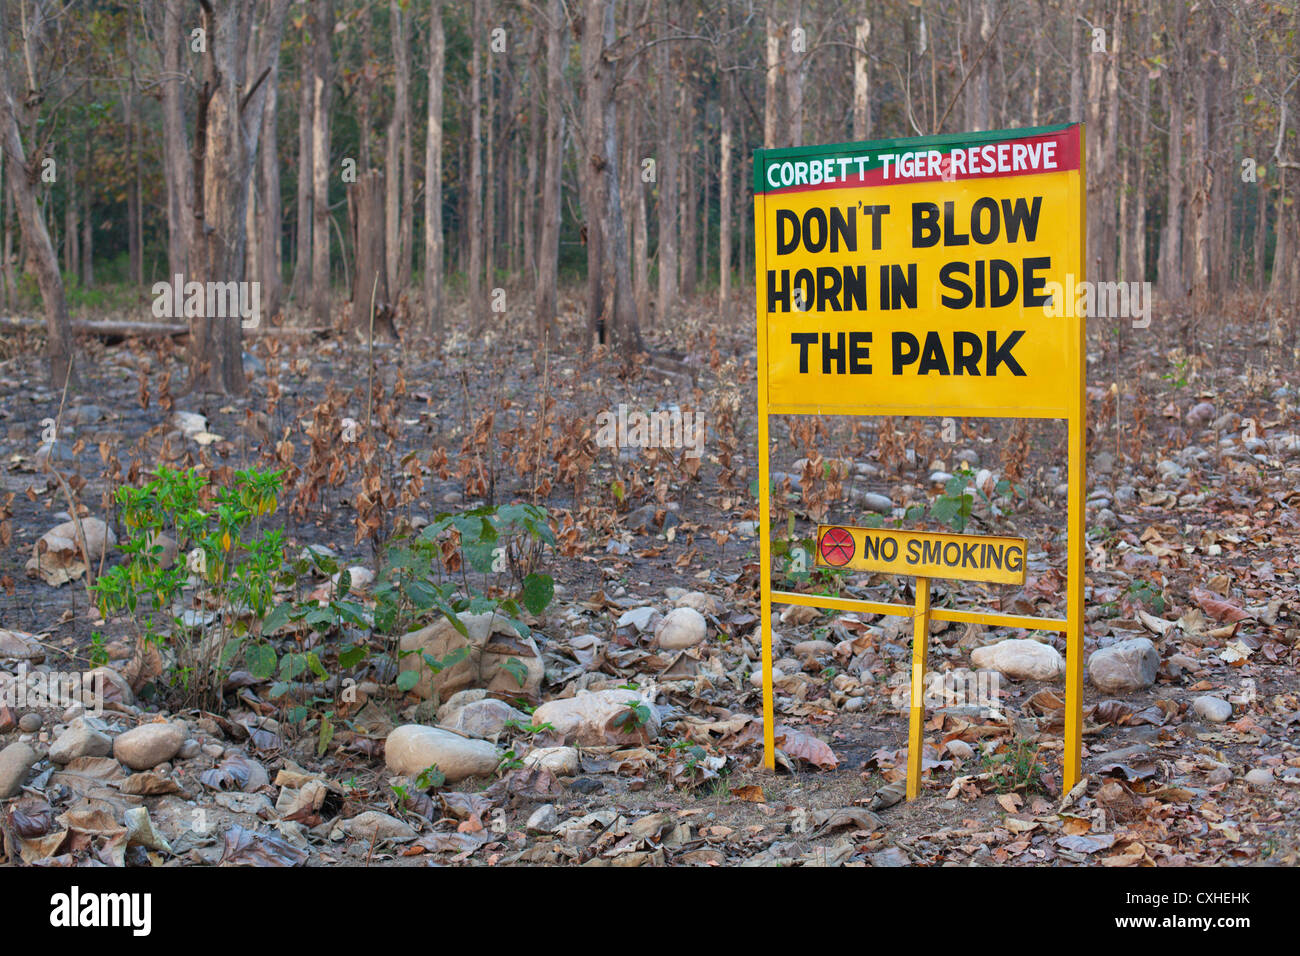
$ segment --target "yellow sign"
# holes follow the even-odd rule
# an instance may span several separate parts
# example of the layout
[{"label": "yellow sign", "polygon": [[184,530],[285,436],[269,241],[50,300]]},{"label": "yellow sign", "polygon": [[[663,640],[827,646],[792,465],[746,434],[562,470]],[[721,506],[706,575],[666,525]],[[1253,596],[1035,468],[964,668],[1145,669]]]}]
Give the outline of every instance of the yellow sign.
[{"label": "yellow sign", "polygon": [[759,311],[767,330],[770,405],[772,413],[931,414],[985,414],[1024,417],[1066,417],[1070,402],[1072,335],[1080,320],[1058,306],[1063,289],[1077,279],[1082,235],[1067,227],[1080,205],[1078,126],[1036,131],[1010,131],[994,142],[970,143],[959,137],[817,148],[812,156],[786,159],[765,153],[758,233],[763,263],[758,280]]},{"label": "yellow sign", "polygon": [[1021,538],[890,530],[845,526],[822,526],[818,528],[816,562],[818,566],[936,578],[969,580],[1019,585],[1024,583],[1027,542]]},{"label": "yellow sign", "polygon": [[[754,164],[759,440],[759,488],[765,763],[775,767],[771,631],[772,603],[910,617],[914,623],[907,794],[910,800],[920,792],[924,713],[921,695],[931,620],[1062,631],[1066,634],[1067,660],[1063,790],[1073,788],[1081,774],[1085,448],[1085,322],[1065,294],[1085,280],[1085,191],[1083,126],[1074,125],[755,151]],[[770,414],[1026,417],[1065,419],[1068,429],[1066,618],[1047,618],[929,605],[931,576],[1011,584],[1024,581],[1024,539],[820,527],[817,564],[915,575],[915,604],[907,605],[771,590]]]}]

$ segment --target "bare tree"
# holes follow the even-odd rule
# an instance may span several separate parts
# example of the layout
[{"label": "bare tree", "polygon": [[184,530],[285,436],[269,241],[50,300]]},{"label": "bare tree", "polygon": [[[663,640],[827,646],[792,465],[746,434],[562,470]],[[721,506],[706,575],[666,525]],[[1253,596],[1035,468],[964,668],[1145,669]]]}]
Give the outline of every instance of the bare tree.
[{"label": "bare tree", "polygon": [[[19,116],[20,109],[32,110],[39,107],[42,96],[33,65],[35,58],[34,47],[45,35],[48,24],[46,5],[38,0],[25,20],[21,44],[26,68],[25,85],[28,92],[22,108],[16,102],[9,60],[8,23],[10,2],[0,2],[0,136],[6,156],[12,165],[7,178],[22,233],[37,280],[47,321],[47,354],[51,386],[62,387],[66,381],[74,381],[75,364],[66,297],[55,251],[37,195],[40,170],[40,153],[34,153],[30,162],[24,146]],[[34,113],[25,125],[34,126]]]},{"label": "bare tree", "polygon": [[432,0],[428,43],[429,48],[427,126],[425,169],[424,224],[426,327],[440,341],[444,327],[442,311],[444,268],[442,200],[443,90],[445,67],[445,35],[442,19],[442,0]]},{"label": "bare tree", "polygon": [[[226,284],[242,282],[245,264],[247,184],[255,165],[267,92],[265,84],[279,50],[289,0],[273,0],[266,9],[254,76],[244,75],[252,22],[239,0],[201,0],[205,48],[195,130],[195,197],[191,268],[198,282]],[[240,318],[205,314],[190,318],[190,389],[242,395],[248,387],[242,368]]]}]

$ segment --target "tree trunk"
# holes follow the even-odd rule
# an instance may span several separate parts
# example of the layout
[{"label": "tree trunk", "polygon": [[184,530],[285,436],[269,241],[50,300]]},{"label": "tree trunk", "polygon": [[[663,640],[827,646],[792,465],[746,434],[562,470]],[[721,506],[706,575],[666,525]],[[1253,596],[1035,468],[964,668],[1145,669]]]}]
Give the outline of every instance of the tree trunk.
[{"label": "tree trunk", "polygon": [[261,284],[263,313],[269,318],[278,312],[283,301],[282,256],[282,224],[283,220],[278,145],[278,101],[279,57],[272,64],[272,73],[265,79],[266,97],[263,116],[259,162],[260,172],[261,199],[259,203],[259,229],[260,267],[258,271]]},{"label": "tree trunk", "polygon": [[164,0],[163,63],[164,74],[162,78],[163,166],[167,200],[168,250],[169,276],[189,274],[188,249],[192,233],[190,211],[193,207],[193,179],[182,104],[183,77],[188,71],[182,67],[182,49],[183,39],[181,17],[182,0]]},{"label": "tree trunk", "polygon": [[350,186],[352,218],[352,239],[355,252],[355,266],[348,328],[364,342],[368,341],[372,328],[375,338],[390,341],[396,340],[387,276],[389,258],[386,253],[386,194],[392,194],[385,187],[384,176],[379,170],[369,170]]},{"label": "tree trunk", "polygon": [[[658,250],[657,324],[662,328],[666,327],[668,317],[676,305],[678,261],[678,166],[679,152],[676,132],[679,128],[680,116],[674,115],[673,74],[668,42],[662,42],[655,48],[659,83],[660,143],[659,193],[657,206]],[[667,20],[672,11],[671,0],[661,0],[661,20]]]},{"label": "tree trunk", "polygon": [[411,210],[403,185],[402,168],[404,145],[409,152],[409,41],[403,20],[402,5],[398,0],[390,0],[391,39],[394,51],[395,87],[394,107],[387,132],[386,152],[385,233],[387,285],[397,297],[403,287],[402,265],[403,247],[401,238],[405,223],[409,221]]},{"label": "tree trunk", "polygon": [[483,55],[480,50],[484,42],[483,0],[472,0],[472,25],[470,41],[471,53],[469,110],[470,114],[470,173],[468,183],[468,219],[465,230],[469,248],[468,278],[469,308],[473,330],[480,331],[486,320],[483,294],[483,214],[482,199],[483,189],[482,146],[483,140],[481,111]]},{"label": "tree trunk", "polygon": [[46,353],[49,364],[51,388],[62,388],[66,382],[75,382],[73,346],[64,287],[56,255],[37,196],[38,171],[29,167],[20,132],[18,109],[13,94],[9,69],[7,17],[0,6],[0,135],[7,158],[11,161],[8,178],[9,191],[17,208],[20,227],[31,257],[46,317],[47,327]]},{"label": "tree trunk", "polygon": [[544,344],[554,338],[556,326],[556,300],[558,269],[558,245],[561,211],[561,160],[563,109],[563,64],[566,57],[567,36],[561,0],[548,0],[547,15],[546,96],[546,140],[542,190],[541,230],[539,240],[536,304],[536,326],[538,341]]},{"label": "tree trunk", "polygon": [[[598,58],[599,86],[603,104],[604,161],[607,227],[604,231],[609,238],[609,252],[613,262],[615,280],[611,338],[615,347],[627,363],[642,348],[627,254],[628,242],[620,191],[617,133],[618,129],[615,112],[614,66],[603,51]],[[616,41],[615,0],[590,0],[592,8],[604,4],[603,46],[606,51],[613,50]],[[591,17],[587,27],[594,27],[596,21]]]},{"label": "tree trunk", "polygon": [[313,209],[311,298],[314,321],[319,326],[328,326],[330,322],[331,273],[330,268],[330,219],[329,198],[331,114],[332,87],[330,46],[334,28],[333,0],[316,0],[311,9],[313,74],[312,111]]},{"label": "tree trunk", "polygon": [[300,305],[308,298],[312,285],[312,235],[313,217],[312,212],[313,186],[312,125],[313,77],[314,69],[309,42],[304,41],[301,48],[299,69],[298,148],[295,225],[295,265],[289,293],[290,298]]},{"label": "tree trunk", "polygon": [[194,230],[191,251],[196,280],[206,285],[210,305],[216,298],[210,291],[222,286],[225,316],[208,310],[190,318],[190,390],[243,394],[248,386],[242,370],[241,315],[230,316],[230,292],[252,305],[255,293],[241,289],[245,268],[247,186],[255,167],[266,97],[265,81],[278,54],[289,0],[275,0],[266,7],[254,77],[245,75],[246,59],[252,31],[251,21],[239,0],[209,0],[201,20],[208,36],[195,128],[195,189]]},{"label": "tree trunk", "polygon": [[424,283],[426,306],[426,327],[437,342],[441,342],[445,326],[442,313],[444,270],[442,199],[443,89],[445,66],[445,35],[442,19],[442,0],[432,0],[430,17],[427,122],[424,213],[425,223],[425,264]]},{"label": "tree trunk", "polygon": [[1184,287],[1182,277],[1182,212],[1183,200],[1182,143],[1183,123],[1181,38],[1186,26],[1186,8],[1175,0],[1175,27],[1171,32],[1172,44],[1168,66],[1162,78],[1168,118],[1168,139],[1165,178],[1167,183],[1164,226],[1162,231],[1159,257],[1158,278],[1162,296],[1170,302],[1183,299]]},{"label": "tree trunk", "polygon": [[869,59],[867,53],[871,27],[871,21],[864,17],[855,27],[854,39],[855,49],[853,54],[854,72],[854,88],[853,139],[860,141],[870,139],[870,88]]},{"label": "tree trunk", "polygon": [[587,271],[587,331],[583,338],[584,351],[590,351],[594,341],[604,342],[604,267],[602,256],[605,241],[601,221],[605,213],[602,188],[604,167],[602,122],[603,114],[599,91],[600,60],[602,49],[602,34],[601,25],[603,0],[585,0],[581,53],[583,88],[583,128],[582,133],[584,152],[580,168],[585,186],[583,198],[586,231]]},{"label": "tree trunk", "polygon": [[[721,92],[720,117],[721,123],[720,144],[719,179],[719,314],[724,323],[730,319],[731,295],[731,270],[732,266],[731,243],[732,113],[730,80],[724,78]],[[861,138],[857,112],[855,107],[854,138]]]}]

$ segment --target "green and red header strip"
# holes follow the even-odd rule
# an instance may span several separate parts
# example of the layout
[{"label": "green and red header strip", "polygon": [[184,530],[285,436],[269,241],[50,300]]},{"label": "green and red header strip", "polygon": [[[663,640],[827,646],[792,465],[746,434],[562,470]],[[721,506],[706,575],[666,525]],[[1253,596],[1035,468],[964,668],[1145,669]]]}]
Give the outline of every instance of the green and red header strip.
[{"label": "green and red header strip", "polygon": [[774,195],[808,191],[1022,176],[1075,170],[1080,167],[1080,124],[1065,124],[1056,126],[970,133],[754,151],[754,192]]}]

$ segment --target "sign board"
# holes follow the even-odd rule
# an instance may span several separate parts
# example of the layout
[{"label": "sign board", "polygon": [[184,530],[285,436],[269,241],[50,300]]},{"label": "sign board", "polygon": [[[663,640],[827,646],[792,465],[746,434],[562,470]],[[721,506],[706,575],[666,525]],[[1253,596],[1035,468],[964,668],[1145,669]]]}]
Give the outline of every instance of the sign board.
[{"label": "sign board", "polygon": [[969,580],[1018,585],[1025,583],[1027,543],[1023,538],[1000,537],[821,525],[818,530],[815,564],[819,566],[933,578]]},{"label": "sign board", "polygon": [[[1084,277],[1085,216],[1083,126],[1060,126],[755,151],[754,163],[765,758],[774,767],[770,618],[772,602],[907,616],[915,619],[913,687],[920,687],[930,619],[1060,630],[1067,634],[1065,790],[1079,780],[1081,744],[1085,348],[1083,319],[1065,297]],[[837,526],[819,528],[817,564],[916,576],[915,606],[832,598],[771,589],[769,415],[969,416],[1064,419],[1068,424],[1067,618],[1037,618],[929,605],[929,579],[936,576],[1007,584],[1024,581],[1024,539],[930,534]],[[917,793],[919,773],[921,705],[913,699],[908,798]]]}]

